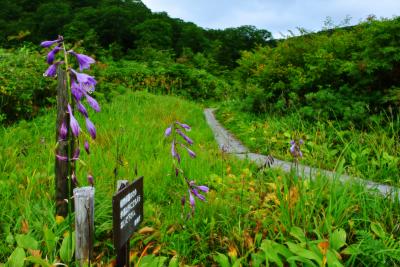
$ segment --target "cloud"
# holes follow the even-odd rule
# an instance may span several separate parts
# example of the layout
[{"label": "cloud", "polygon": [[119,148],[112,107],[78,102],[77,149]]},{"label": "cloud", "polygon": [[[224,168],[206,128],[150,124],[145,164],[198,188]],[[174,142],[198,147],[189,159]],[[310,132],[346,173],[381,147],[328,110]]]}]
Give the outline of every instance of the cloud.
[{"label": "cloud", "polygon": [[158,12],[163,11],[167,12],[170,16],[193,22],[205,28],[218,28],[237,27],[243,25],[254,25],[259,28],[267,29],[273,33],[274,37],[280,37],[279,32],[286,33],[290,30],[295,30],[299,27],[314,31],[318,31],[324,26],[324,22],[328,16],[331,17],[334,23],[338,24],[348,16],[352,18],[351,23],[355,24],[369,15],[374,14],[378,17],[385,17],[390,18],[395,15],[399,15],[400,9],[400,0],[347,0],[142,0],[151,9]]}]

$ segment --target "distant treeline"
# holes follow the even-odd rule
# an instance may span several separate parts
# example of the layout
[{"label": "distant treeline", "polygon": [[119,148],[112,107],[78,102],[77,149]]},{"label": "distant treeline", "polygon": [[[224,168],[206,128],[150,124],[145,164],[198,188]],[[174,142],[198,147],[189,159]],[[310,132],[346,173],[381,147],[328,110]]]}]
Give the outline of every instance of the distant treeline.
[{"label": "distant treeline", "polygon": [[115,59],[124,56],[139,57],[147,52],[149,48],[166,51],[173,53],[175,57],[179,57],[189,50],[194,53],[201,52],[213,58],[219,65],[231,68],[236,67],[236,61],[240,56],[240,51],[253,49],[256,45],[263,45],[272,39],[270,31],[258,29],[253,26],[244,26],[222,30],[204,29],[192,23],[169,17],[166,12],[154,13],[139,0],[134,1],[112,0],[83,0],[79,1],[71,0],[3,0],[0,9],[0,47],[9,48],[18,45],[23,41],[32,42],[38,44],[43,40],[55,39],[58,34],[63,34],[68,41],[83,41],[83,47],[93,53],[98,53],[100,48],[110,50]]}]

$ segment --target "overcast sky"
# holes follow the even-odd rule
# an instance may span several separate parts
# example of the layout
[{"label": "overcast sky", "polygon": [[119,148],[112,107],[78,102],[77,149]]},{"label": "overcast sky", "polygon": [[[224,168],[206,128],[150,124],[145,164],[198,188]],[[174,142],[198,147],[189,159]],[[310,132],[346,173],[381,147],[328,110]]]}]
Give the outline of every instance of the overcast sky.
[{"label": "overcast sky", "polygon": [[362,19],[364,20],[368,15],[373,14],[379,18],[382,17],[390,18],[400,15],[400,0],[285,0],[142,0],[153,12],[166,11],[171,17],[180,18],[186,21],[191,21],[204,28],[217,28],[221,29],[229,27],[235,27],[243,25],[255,25],[256,27],[266,29],[273,33],[274,38],[281,38],[280,32],[287,35],[289,30],[296,32],[296,27],[301,27],[313,31],[321,30],[327,17],[331,17],[333,22],[337,25],[348,16],[351,16],[350,25],[356,24]]}]

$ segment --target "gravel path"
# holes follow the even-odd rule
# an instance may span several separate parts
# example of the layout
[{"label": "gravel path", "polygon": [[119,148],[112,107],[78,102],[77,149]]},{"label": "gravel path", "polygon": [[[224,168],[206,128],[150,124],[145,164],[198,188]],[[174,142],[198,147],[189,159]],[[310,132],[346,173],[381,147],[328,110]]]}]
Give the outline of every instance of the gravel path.
[{"label": "gravel path", "polygon": [[[287,172],[290,171],[292,163],[290,162],[279,160],[274,158],[272,163],[271,161],[271,157],[255,153],[251,153],[249,149],[242,144],[217,121],[214,115],[214,109],[209,108],[204,110],[205,117],[221,149],[223,149],[226,153],[233,154],[242,159],[248,159],[254,162],[259,166],[264,166],[268,161],[270,168],[280,168]],[[398,188],[369,181],[357,177],[353,177],[346,175],[339,175],[335,172],[320,169],[311,167],[305,165],[299,164],[299,172],[303,174],[303,177],[313,178],[318,175],[324,175],[332,179],[338,179],[343,182],[348,182],[361,183],[369,189],[374,190],[382,195],[400,199],[400,193]]]}]

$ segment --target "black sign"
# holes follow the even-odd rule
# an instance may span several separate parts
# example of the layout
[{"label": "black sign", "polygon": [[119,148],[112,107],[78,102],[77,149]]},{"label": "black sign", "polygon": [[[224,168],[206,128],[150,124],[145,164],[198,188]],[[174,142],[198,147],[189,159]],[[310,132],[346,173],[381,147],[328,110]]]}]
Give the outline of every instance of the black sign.
[{"label": "black sign", "polygon": [[113,223],[114,241],[114,245],[117,250],[124,246],[143,219],[143,177],[141,177],[136,180],[117,192],[113,197],[112,203],[113,209]]}]

